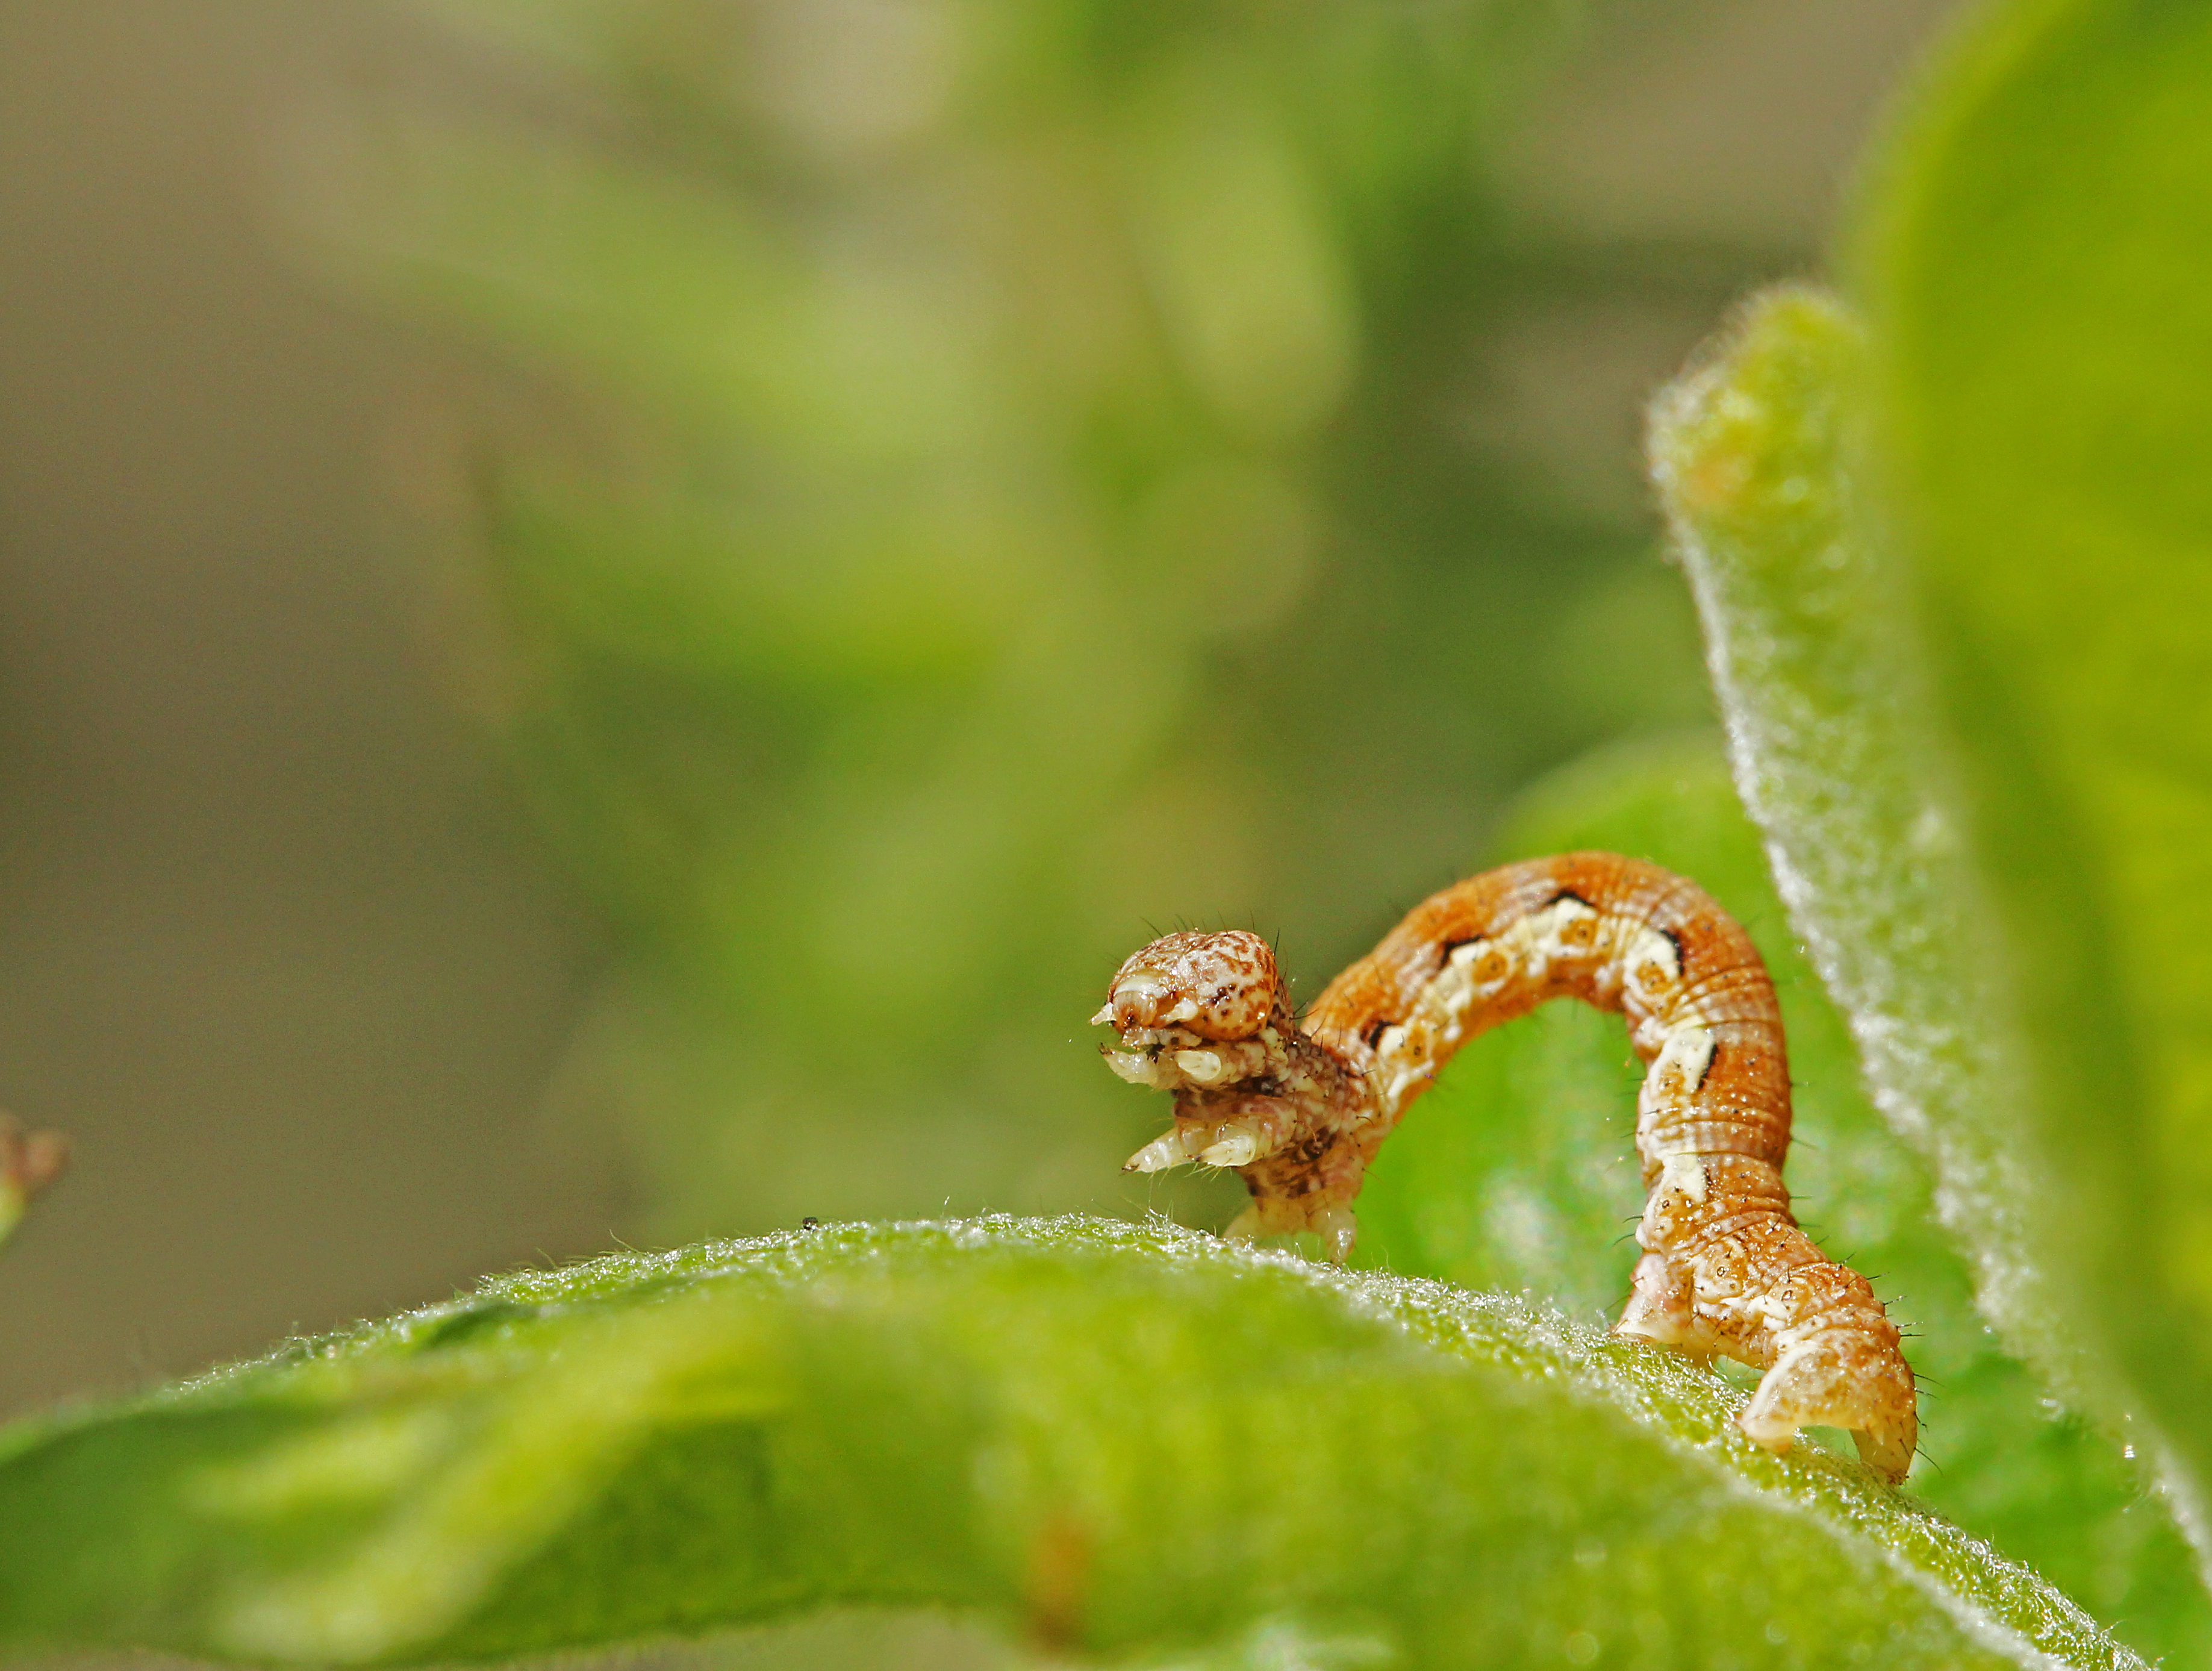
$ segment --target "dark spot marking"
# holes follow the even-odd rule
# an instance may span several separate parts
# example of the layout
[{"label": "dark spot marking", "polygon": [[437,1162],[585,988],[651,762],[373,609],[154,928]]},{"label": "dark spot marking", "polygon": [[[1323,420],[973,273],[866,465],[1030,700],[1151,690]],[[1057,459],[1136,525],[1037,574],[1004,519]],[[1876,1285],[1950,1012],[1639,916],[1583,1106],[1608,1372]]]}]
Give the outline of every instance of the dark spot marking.
[{"label": "dark spot marking", "polygon": [[1482,936],[1470,936],[1455,939],[1447,939],[1441,943],[1438,961],[1439,970],[1447,966],[1452,956],[1459,948],[1479,942]]},{"label": "dark spot marking", "polygon": [[1571,901],[1589,909],[1595,909],[1593,903],[1571,889],[1561,889],[1546,902],[1545,908],[1549,908],[1566,901]]},{"label": "dark spot marking", "polygon": [[1378,1018],[1360,1034],[1364,1042],[1371,1049],[1379,1048],[1379,1042],[1382,1034],[1395,1024],[1386,1017]]},{"label": "dark spot marking", "polygon": [[1064,1510],[1050,1514],[1033,1534],[1024,1588],[1030,1637],[1056,1657],[1076,1646],[1083,1638],[1093,1565],[1094,1540],[1089,1528]]}]

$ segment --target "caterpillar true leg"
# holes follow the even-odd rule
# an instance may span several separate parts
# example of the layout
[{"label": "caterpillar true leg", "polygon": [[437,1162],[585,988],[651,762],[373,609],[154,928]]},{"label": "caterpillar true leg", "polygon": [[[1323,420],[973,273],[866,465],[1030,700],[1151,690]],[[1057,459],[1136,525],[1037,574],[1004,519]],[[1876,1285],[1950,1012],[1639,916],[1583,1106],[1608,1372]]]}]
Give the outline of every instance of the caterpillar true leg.
[{"label": "caterpillar true leg", "polygon": [[1156,941],[1124,963],[1096,1020],[1121,1035],[1108,1061],[1126,1079],[1174,1092],[1176,1127],[1128,1163],[1144,1171],[1191,1161],[1235,1168],[1253,1197],[1229,1234],[1243,1237],[1316,1230],[1340,1261],[1353,1244],[1352,1203],[1378,1146],[1452,1054],[1482,1031],[1562,995],[1623,1013],[1646,1072],[1635,1134],[1649,1195],[1637,1238],[1644,1251],[1619,1330],[1705,1357],[1721,1354],[1766,1371],[1740,1424],[1758,1443],[1784,1451],[1804,1425],[1850,1429],[1867,1464],[1893,1482],[1905,1476],[1917,1438],[1915,1390],[1893,1326],[1864,1278],[1822,1255],[1794,1221],[1780,1173],[1790,1133],[1790,1087],[1779,1011],[1763,963],[1743,930],[1695,885],[1651,864],[1587,852],[1510,866],[1471,878],[1427,900],[1324,992],[1301,1027],[1289,1009],[1271,949],[1249,933],[1180,933]]}]

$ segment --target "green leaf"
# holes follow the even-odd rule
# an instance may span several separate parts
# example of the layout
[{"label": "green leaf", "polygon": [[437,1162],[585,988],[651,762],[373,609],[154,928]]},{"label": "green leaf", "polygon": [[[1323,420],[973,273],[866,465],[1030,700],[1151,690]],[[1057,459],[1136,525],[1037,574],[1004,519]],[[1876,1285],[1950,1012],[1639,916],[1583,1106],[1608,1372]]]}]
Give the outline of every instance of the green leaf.
[{"label": "green leaf", "polygon": [[2124,1402],[2085,1344],[2093,1308],[2071,1261],[2053,1255],[2070,1244],[2057,1170],[2019,1116],[2026,1095],[2023,1043],[2009,1024],[2003,969],[1946,780],[1944,744],[1931,722],[1928,668],[1848,461],[1855,395],[1863,386],[1864,346],[1856,325],[1832,300],[1788,289],[1760,297],[1654,408],[1650,453],[1680,556],[1696,593],[1743,802],[1765,834],[1783,898],[1828,987],[1850,1018],[1875,1103],[1935,1168],[1937,1215],[1974,1255],[1978,1302],[2014,1346],[2063,1385],[2112,1416]]},{"label": "green leaf", "polygon": [[1942,1218],[1975,1254],[1981,1303],[2046,1369],[2075,1383],[2088,1376],[2058,1315],[2081,1315],[2060,1262],[2044,1258],[2053,1232],[2042,1213],[2059,1187],[2018,1126],[2017,1050],[2001,1028],[1984,927],[1973,909],[1973,873],[1940,787],[1941,744],[1929,728],[1926,677],[1846,465],[1852,397],[1863,380],[1859,330],[1836,303],[1814,292],[1785,289],[1760,297],[1654,408],[1650,445],[1655,475],[1706,629],[1711,665],[1745,805],[1765,834],[1782,896],[1823,977],[1850,1019],[1875,1103],[1935,1164]]},{"label": "green leaf", "polygon": [[523,363],[573,366],[603,391],[641,402],[726,449],[758,447],[793,469],[847,472],[953,453],[976,441],[975,414],[988,409],[981,327],[946,298],[947,281],[886,258],[836,263],[772,215],[665,167],[611,160],[574,144],[483,120],[438,119],[411,111],[382,129],[374,166],[358,166],[346,191],[310,198],[321,252],[342,279],[423,314],[466,322]]},{"label": "green leaf", "polygon": [[[2190,1550],[2118,1445],[2048,1401],[2043,1385],[1997,1343],[1975,1309],[1972,1267],[1937,1224],[1929,1168],[1890,1132],[1863,1091],[1854,1042],[1797,942],[1769,876],[1759,836],[1736,799],[1717,740],[1700,735],[1612,750],[1582,763],[1533,789],[1507,823],[1494,856],[1502,860],[1594,847],[1634,854],[1692,876],[1747,927],[1765,957],[1783,1006],[1796,1096],[1789,1175],[1798,1213],[1825,1249],[1873,1277],[1892,1314],[1911,1330],[1907,1356],[1923,1379],[1923,1453],[1912,1488],[1971,1531],[2027,1559],[2148,1657],[2194,1664],[2212,1656],[2212,1607],[2196,1582]],[[1618,1314],[1637,1250],[1626,1234],[1644,1199],[1632,1135],[1640,1074],[1618,1018],[1557,1003],[1480,1041],[1460,1056],[1381,1153],[1359,1202],[1361,1263],[1476,1286],[1512,1289],[1602,1324]]]},{"label": "green leaf", "polygon": [[0,1638],[16,1644],[137,1645],[261,1661],[410,1662],[539,1651],[770,1619],[835,1605],[935,1606],[993,1616],[1046,1648],[1112,1655],[1191,1651],[1264,1633],[1404,1665],[1934,1666],[2141,1665],[2049,1587],[1827,1452],[1776,1459],[1742,1441],[1728,1419],[1740,1395],[1672,1354],[1432,1284],[1334,1273],[1170,1229],[1069,1219],[832,1230],[507,1278],[465,1299],[210,1376],[130,1406],[22,1425],[0,1442]]},{"label": "green leaf", "polygon": [[[2165,1485],[2203,1551],[2212,1346],[2212,301],[2202,284],[2212,178],[2212,15],[2183,5],[2045,3],[1993,11],[1925,85],[1875,192],[1859,255],[1872,313],[1863,386],[1854,334],[1832,309],[1802,295],[1769,300],[1717,359],[1662,405],[1654,454],[1704,611],[1746,799],[1774,845],[1790,908],[1856,1029],[1886,1109],[1936,1161],[1943,1214],[1977,1251],[1986,1308],[2017,1343],[2163,1465]],[[1847,468],[1852,412],[1871,416],[1875,495],[1858,495]]]},{"label": "green leaf", "polygon": [[2201,1523],[2212,1452],[2212,10],[2188,4],[2075,0],[2002,10],[1964,42],[1907,120],[1873,203],[1860,252],[1872,324],[1879,433],[1942,728],[1954,743],[1975,878],[1988,905],[2021,1053],[2019,1119],[2063,1164],[2051,1257],[2078,1271],[2086,1302],[2075,1324],[2114,1358],[2152,1441],[2177,1453],[2174,1483]]}]

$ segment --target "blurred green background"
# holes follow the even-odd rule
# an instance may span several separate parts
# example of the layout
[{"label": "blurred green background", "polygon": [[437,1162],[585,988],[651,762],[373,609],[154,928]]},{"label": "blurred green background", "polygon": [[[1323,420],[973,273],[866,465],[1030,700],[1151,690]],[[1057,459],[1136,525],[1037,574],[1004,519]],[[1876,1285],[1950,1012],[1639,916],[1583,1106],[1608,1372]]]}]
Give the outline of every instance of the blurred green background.
[{"label": "blurred green background", "polygon": [[1224,1185],[1129,1190],[1117,1164],[1164,1115],[1099,1068],[1083,1020],[1121,955],[1174,924],[1258,926],[1309,994],[1414,900],[1465,871],[1519,787],[1608,739],[1709,722],[1691,611],[1657,543],[1636,459],[1641,400],[1747,286],[1808,270],[1884,90],[1948,8],[1932,0],[1733,0],[1722,3],[692,0],[331,9],[163,0],[0,11],[0,1102],[78,1139],[78,1168],[11,1249],[0,1292],[0,1397],[10,1408],[121,1385],[442,1293],[485,1270],[607,1246],[860,1214],[1155,1206],[1212,1223]]}]

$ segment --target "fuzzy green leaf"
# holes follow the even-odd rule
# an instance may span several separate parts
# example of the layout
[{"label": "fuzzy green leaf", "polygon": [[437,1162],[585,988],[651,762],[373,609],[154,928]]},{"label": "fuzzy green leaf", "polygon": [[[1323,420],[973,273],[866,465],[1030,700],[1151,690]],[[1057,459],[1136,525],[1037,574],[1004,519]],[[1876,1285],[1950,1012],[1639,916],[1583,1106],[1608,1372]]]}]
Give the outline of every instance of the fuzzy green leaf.
[{"label": "fuzzy green leaf", "polygon": [[[2024,996],[2023,957],[1993,899],[2018,881],[1981,808],[1958,793],[1960,775],[1995,771],[1989,728],[1961,736],[1949,726],[1935,689],[1949,675],[1941,634],[1923,629],[1906,571],[1892,554],[1850,468],[1867,353],[1859,329],[1832,300],[1786,290],[1762,298],[1656,409],[1652,452],[1680,555],[1698,594],[1740,787],[1765,835],[1790,916],[1850,1020],[1877,1104],[1932,1164],[1936,1214],[1973,1256],[1979,1306],[2013,1346],[2141,1453],[2167,1463],[2158,1426],[2141,1419],[2140,1386],[2111,1346],[2112,1324],[2159,1303],[2117,1279],[2098,1252],[2149,1220],[2108,1218],[2114,1155],[2129,1142],[2122,1108],[2077,1109],[2084,1128],[2061,1145],[2045,1124],[2055,1093]],[[2163,1585],[2168,1602],[2148,1610],[2147,1634],[2201,1632],[2203,1607]],[[2192,1528],[2187,1480],[2164,1466],[2160,1481]]]},{"label": "fuzzy green leaf", "polygon": [[[1935,1159],[1942,1215],[1976,1252],[1984,1307],[2016,1344],[2162,1464],[2165,1486],[2203,1551],[2212,1346],[2212,791],[2203,708],[2212,684],[2212,300],[2201,283],[2212,190],[2212,18],[2197,7],[2074,0],[1993,10],[1925,85],[1875,194],[1860,255],[1873,313],[1865,345],[1833,306],[1801,294],[1769,298],[1660,408],[1653,456],[1700,599],[1745,798],[1772,843],[1786,899],[1856,1029],[1884,1110]],[[1849,467],[1857,413],[1869,415],[1872,490],[1861,492]]]},{"label": "fuzzy green leaf", "polygon": [[14,1644],[141,1644],[216,1656],[319,1662],[411,1662],[538,1651],[765,1619],[840,1604],[944,1607],[994,1617],[1048,1648],[1113,1655],[1192,1651],[1266,1627],[1403,1666],[1948,1666],[2141,1664],[2047,1586],[1826,1451],[1777,1460],[1742,1441],[1728,1419],[1741,1395],[1668,1353],[1437,1285],[1337,1273],[1171,1229],[1066,1219],[833,1230],[502,1279],[471,1297],[208,1376],[131,1406],[20,1426],[0,1448],[0,1638]]},{"label": "fuzzy green leaf", "polygon": [[1999,11],[1966,39],[1917,106],[1881,183],[1861,251],[1870,317],[1877,434],[1930,669],[1933,706],[1954,751],[1976,884],[1986,902],[2019,1053],[2017,1119],[2062,1164],[2050,1255],[2078,1273],[2084,1302],[2069,1318],[2125,1383],[2119,1401],[2175,1463],[2172,1481],[2200,1519],[2212,1464],[2212,10],[2148,0],[2045,0]]},{"label": "fuzzy green leaf", "polygon": [[1850,1020],[1875,1103],[1935,1164],[1941,1217],[1974,1253],[1981,1303],[2047,1369],[2076,1382],[2086,1376],[2063,1317],[2083,1311],[2062,1262],[2042,1256],[2055,1237],[2048,1216],[2060,1188],[2019,1121],[2018,1047],[2005,1031],[1985,926],[1974,909],[1974,872],[1941,788],[1942,744],[1930,727],[1925,666],[1846,460],[1865,350],[1857,326],[1837,303],[1816,293],[1785,289],[1759,299],[1654,408],[1652,465],[1707,633],[1711,667],[1743,802],[1765,834],[1781,895],[1820,973]]}]

